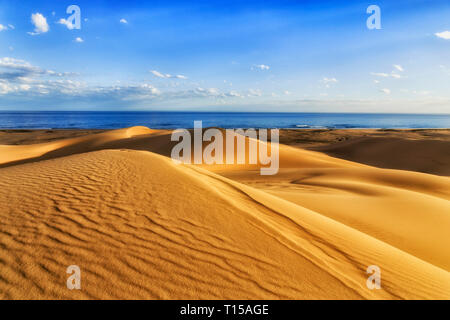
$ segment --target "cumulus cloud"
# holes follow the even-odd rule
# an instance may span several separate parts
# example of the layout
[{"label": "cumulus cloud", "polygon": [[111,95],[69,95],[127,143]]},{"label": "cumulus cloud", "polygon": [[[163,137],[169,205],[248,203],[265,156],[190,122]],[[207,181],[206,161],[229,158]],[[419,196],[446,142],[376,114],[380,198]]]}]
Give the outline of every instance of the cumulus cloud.
[{"label": "cumulus cloud", "polygon": [[81,37],[77,37],[74,41],[80,43],[84,42],[84,41]]},{"label": "cumulus cloud", "polygon": [[0,79],[7,81],[18,81],[22,82],[27,81],[31,78],[39,76],[64,77],[76,75],[72,73],[64,73],[58,72],[51,70],[46,70],[33,65],[28,62],[24,60],[8,57],[0,58]]},{"label": "cumulus cloud", "polygon": [[118,21],[123,24],[128,24],[128,21],[125,19],[123,18]]},{"label": "cumulus cloud", "polygon": [[94,101],[102,100],[115,101],[128,101],[148,99],[153,99],[162,93],[152,85],[147,83],[143,83],[135,85],[109,86],[92,86],[80,81],[68,78],[62,78],[61,76],[70,75],[74,75],[69,73],[59,73],[49,70],[45,70],[41,69],[21,60],[12,60],[4,58],[0,60],[0,68],[4,67],[13,69],[24,70],[19,77],[5,77],[3,73],[0,73],[0,95],[12,95],[17,98],[21,96],[29,98],[48,97],[56,101],[59,99],[77,99],[84,99]]},{"label": "cumulus cloud", "polygon": [[43,33],[45,33],[49,31],[49,26],[45,17],[40,13],[33,13],[31,16],[31,21],[32,23],[35,27],[34,32],[27,32],[31,35],[37,35]]},{"label": "cumulus cloud", "polygon": [[0,58],[0,79],[10,80],[14,80],[26,77],[32,74],[42,74],[44,71],[38,68],[23,60],[8,57]]},{"label": "cumulus cloud", "polygon": [[[223,92],[216,88],[207,88],[199,87],[187,90],[175,90],[167,89],[162,92],[152,84],[145,82],[137,84],[119,84],[99,86],[80,81],[71,76],[78,76],[77,74],[56,72],[52,70],[46,70],[33,65],[27,61],[8,57],[0,58],[0,94],[3,102],[8,101],[17,104],[21,102],[39,101],[42,103],[54,105],[72,100],[78,105],[82,103],[90,104],[95,103],[106,105],[130,105],[154,103],[160,104],[176,102],[182,103],[187,100],[193,101],[223,102],[227,99],[244,99],[247,95],[235,91]],[[260,90],[249,90],[248,95],[257,96],[261,95]]]},{"label": "cumulus cloud", "polygon": [[443,39],[448,40],[450,40],[450,31],[445,31],[441,32],[435,33],[435,37],[436,36]]},{"label": "cumulus cloud", "polygon": [[254,65],[252,68],[252,70],[260,70],[264,71],[265,70],[269,70],[270,68],[270,66],[262,64],[258,64],[260,65]]},{"label": "cumulus cloud", "polygon": [[380,89],[380,91],[388,95],[391,93],[391,90],[386,88],[382,88],[384,89]]},{"label": "cumulus cloud", "polygon": [[178,75],[164,74],[158,71],[154,70],[150,70],[151,73],[155,76],[159,78],[163,78],[167,79],[169,78],[182,79],[184,80],[189,79],[186,76],[182,75]]}]

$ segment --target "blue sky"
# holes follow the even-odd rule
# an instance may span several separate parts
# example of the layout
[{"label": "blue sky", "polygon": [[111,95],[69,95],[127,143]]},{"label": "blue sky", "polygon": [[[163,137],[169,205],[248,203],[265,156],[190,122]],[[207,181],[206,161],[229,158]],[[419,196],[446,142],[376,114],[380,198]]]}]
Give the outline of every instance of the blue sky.
[{"label": "blue sky", "polygon": [[[397,112],[450,113],[450,1],[403,1],[173,1],[0,1],[0,110],[154,110],[346,112]],[[366,25],[368,5],[378,5],[381,10],[381,29],[369,30]],[[78,5],[81,11],[81,29],[69,28],[62,19],[69,19],[65,9],[72,4]]]}]

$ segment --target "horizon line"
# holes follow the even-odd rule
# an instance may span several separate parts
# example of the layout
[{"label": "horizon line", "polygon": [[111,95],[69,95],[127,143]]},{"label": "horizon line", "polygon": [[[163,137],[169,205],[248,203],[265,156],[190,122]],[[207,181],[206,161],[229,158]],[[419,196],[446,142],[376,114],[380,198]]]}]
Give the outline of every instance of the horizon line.
[{"label": "horizon line", "polygon": [[144,113],[224,113],[237,114],[241,113],[270,114],[315,114],[356,114],[379,115],[439,115],[450,116],[450,113],[420,113],[412,112],[414,113],[400,112],[330,112],[318,111],[314,112],[302,111],[238,111],[204,111],[194,110],[190,111],[176,110],[1,110],[0,108],[0,112],[17,113],[36,113],[40,112],[44,113],[57,112],[63,113],[74,112],[86,112],[113,113],[127,112]]}]

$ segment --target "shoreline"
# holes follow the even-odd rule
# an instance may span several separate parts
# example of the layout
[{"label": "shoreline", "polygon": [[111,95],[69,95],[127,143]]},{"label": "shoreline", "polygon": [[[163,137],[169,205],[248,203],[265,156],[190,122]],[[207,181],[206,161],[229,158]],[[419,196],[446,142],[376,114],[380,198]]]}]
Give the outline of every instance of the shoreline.
[{"label": "shoreline", "polygon": [[[215,126],[210,126],[202,128],[206,129],[210,128],[229,129],[268,129],[291,130],[450,130],[450,128],[440,127],[423,127],[411,128],[391,127],[387,128],[379,127],[349,127],[345,128],[329,127],[268,127],[240,127],[226,128]],[[0,128],[0,132],[9,131],[37,131],[48,130],[55,131],[53,130],[69,131],[71,130],[76,131],[80,130],[99,131],[107,131],[112,130],[123,129],[123,127],[111,128],[44,128],[22,128]],[[163,130],[175,130],[181,128],[166,128],[152,127],[152,129]],[[188,128],[184,128],[182,129],[193,130],[194,128],[193,126]]]}]

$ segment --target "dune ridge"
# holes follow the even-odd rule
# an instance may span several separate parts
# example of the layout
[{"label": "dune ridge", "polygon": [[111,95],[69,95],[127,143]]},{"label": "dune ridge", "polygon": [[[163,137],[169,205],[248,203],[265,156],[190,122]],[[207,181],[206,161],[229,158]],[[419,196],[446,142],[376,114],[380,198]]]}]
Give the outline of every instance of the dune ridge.
[{"label": "dune ridge", "polygon": [[[253,165],[213,166],[176,165],[168,157],[172,143],[167,132],[134,127],[77,138],[26,146],[1,146],[0,200],[3,205],[0,215],[0,298],[131,299],[432,299],[450,299],[450,256],[443,247],[450,239],[446,231],[450,227],[449,178],[414,172],[381,169],[331,157],[317,152],[280,145],[280,173],[271,177],[261,177]],[[82,290],[68,290],[65,285],[67,277],[66,268],[74,263],[82,269]],[[369,290],[366,286],[366,267],[377,264],[382,270],[382,290]]]}]

